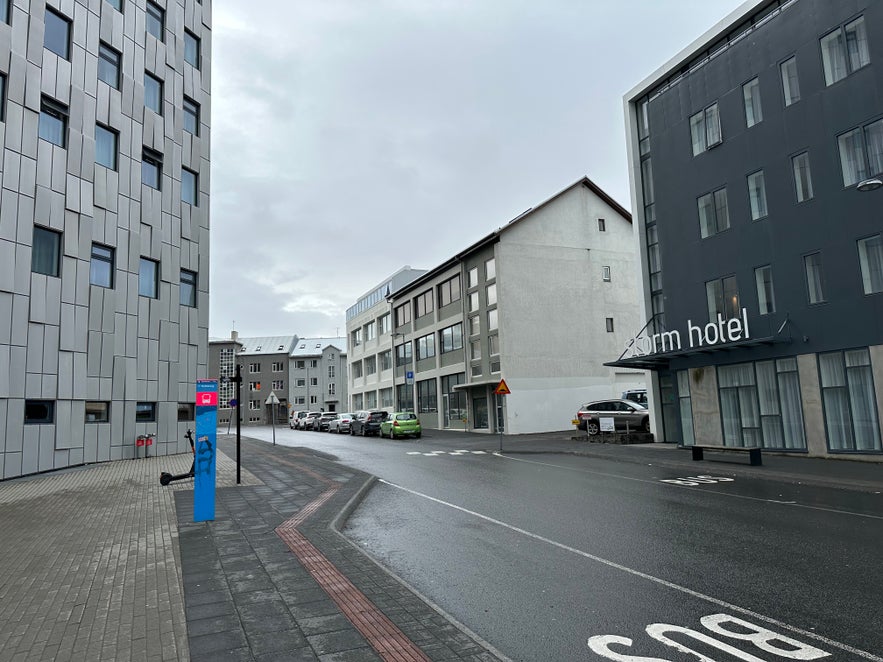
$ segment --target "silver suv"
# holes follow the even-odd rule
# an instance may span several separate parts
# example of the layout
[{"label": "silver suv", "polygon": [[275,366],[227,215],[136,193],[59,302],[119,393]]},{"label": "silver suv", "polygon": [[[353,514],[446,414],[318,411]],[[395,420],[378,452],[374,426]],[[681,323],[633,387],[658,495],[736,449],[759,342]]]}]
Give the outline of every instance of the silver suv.
[{"label": "silver suv", "polygon": [[576,416],[578,429],[587,431],[589,435],[596,435],[601,431],[601,418],[613,418],[615,430],[639,431],[650,432],[649,412],[646,406],[629,400],[612,399],[588,403],[579,409]]}]

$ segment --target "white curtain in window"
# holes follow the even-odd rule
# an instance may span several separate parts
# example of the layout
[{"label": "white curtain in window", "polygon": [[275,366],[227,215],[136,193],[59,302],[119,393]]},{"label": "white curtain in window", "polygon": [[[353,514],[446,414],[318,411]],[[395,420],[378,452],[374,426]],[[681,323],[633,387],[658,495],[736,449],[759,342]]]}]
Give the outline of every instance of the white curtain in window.
[{"label": "white curtain in window", "polygon": [[705,122],[707,145],[713,145],[721,141],[721,133],[720,122],[717,103],[715,104],[705,110]]},{"label": "white curtain in window", "polygon": [[845,36],[847,56],[849,61],[849,70],[854,71],[866,65],[870,62],[867,37],[865,24],[863,18],[860,18],[845,26]]},{"label": "white curtain in window", "polygon": [[820,379],[822,388],[824,411],[829,444],[832,450],[854,449],[854,442],[850,420],[850,414],[844,367],[842,363],[842,353],[819,354]]},{"label": "white curtain in window", "polygon": [[797,197],[797,201],[801,202],[812,198],[814,194],[813,191],[810,166],[808,154],[805,152],[794,157],[792,161]]},{"label": "white curtain in window", "polygon": [[880,450],[881,446],[875,400],[875,395],[869,354],[866,349],[845,352],[846,371],[852,420],[855,433],[855,450]]},{"label": "white curtain in window", "polygon": [[806,443],[804,431],[802,405],[796,359],[784,359],[777,362],[779,395],[782,415],[782,423],[785,447],[791,449],[806,449]]},{"label": "white curtain in window", "polygon": [[838,141],[844,186],[851,186],[866,178],[867,172],[861,128],[847,133],[839,136]]},{"label": "white curtain in window", "polygon": [[818,252],[804,257],[805,269],[809,302],[812,304],[824,301],[824,296],[822,280],[822,269],[821,256]]},{"label": "white curtain in window", "polygon": [[830,85],[840,80],[845,77],[847,73],[845,55],[845,51],[842,31],[839,29],[820,39],[821,48],[826,85]]},{"label": "white curtain in window", "polygon": [[878,235],[858,241],[858,247],[864,294],[883,292],[883,235]]},{"label": "white curtain in window", "polygon": [[689,370],[677,371],[677,377],[682,438],[681,443],[684,445],[693,445],[695,441],[693,422],[691,394],[689,380]]},{"label": "white curtain in window", "polygon": [[703,113],[698,113],[690,117],[690,128],[691,134],[693,155],[695,156],[704,151],[706,146],[705,139],[704,117]]},{"label": "white curtain in window", "polygon": [[723,428],[724,445],[735,446],[743,446],[742,440],[738,399],[738,393],[736,389],[725,389],[720,391],[721,409],[721,413]]},{"label": "white curtain in window", "polygon": [[865,141],[867,148],[869,168],[869,174],[873,175],[883,173],[883,120],[879,120],[864,127]]}]

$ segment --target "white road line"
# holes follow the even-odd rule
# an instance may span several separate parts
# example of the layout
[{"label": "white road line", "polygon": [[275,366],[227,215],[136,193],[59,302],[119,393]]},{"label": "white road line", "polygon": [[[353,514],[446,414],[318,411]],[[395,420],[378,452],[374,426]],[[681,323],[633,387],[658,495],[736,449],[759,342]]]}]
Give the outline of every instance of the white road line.
[{"label": "white road line", "polygon": [[[707,494],[713,494],[726,497],[765,503],[769,503],[791,507],[832,513],[877,520],[883,520],[883,516],[861,513],[839,509],[808,505],[795,502],[787,502],[736,494],[707,488],[667,484],[676,489],[697,491]],[[549,467],[563,470],[590,474],[653,485],[659,485],[660,481],[653,479],[645,479],[610,473],[588,470],[502,455],[495,451],[493,455],[511,461]]]},{"label": "white road line", "polygon": [[883,662],[883,658],[873,654],[786,623],[742,607],[614,562],[542,536],[502,521],[408,488],[396,484],[383,479],[378,479],[381,483],[494,524],[536,540],[629,574],[724,608],[729,609],[825,644],[873,662]]}]

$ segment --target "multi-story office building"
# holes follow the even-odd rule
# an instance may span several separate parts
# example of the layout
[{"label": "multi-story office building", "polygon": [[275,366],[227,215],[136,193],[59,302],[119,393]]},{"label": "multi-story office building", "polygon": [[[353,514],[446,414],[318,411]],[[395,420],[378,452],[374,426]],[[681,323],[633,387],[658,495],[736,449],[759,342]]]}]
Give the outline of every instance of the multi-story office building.
[{"label": "multi-story office building", "polygon": [[658,439],[749,446],[823,456],[882,459],[881,416],[883,409],[883,240],[880,210],[883,205],[883,3],[869,1],[753,0],[743,5],[625,96],[633,204],[639,238],[647,326],[618,363],[653,370],[651,401]]},{"label": "multi-story office building", "polygon": [[4,1],[0,3],[0,117],[2,188],[0,195],[0,476],[9,477],[79,464],[134,456],[136,435],[156,434],[151,454],[189,450],[183,432],[194,425],[195,380],[205,374],[208,331],[211,0],[69,0],[26,3]]},{"label": "multi-story office building", "polygon": [[290,353],[289,373],[291,410],[325,411],[329,412],[344,411],[347,400],[347,347],[345,338],[333,337],[331,338],[301,338],[294,344]]},{"label": "multi-story office building", "polygon": [[[585,177],[424,274],[388,294],[388,308],[369,308],[369,318],[358,316],[348,319],[347,330],[353,346],[357,335],[367,343],[366,327],[376,323],[378,338],[376,349],[350,355],[351,407],[415,410],[425,427],[520,433],[568,429],[579,406],[588,400],[613,396],[624,389],[644,385],[642,371],[603,366],[603,360],[621,348],[640,320],[633,232],[630,214]],[[511,393],[496,399],[493,391],[504,378]]]},{"label": "multi-story office building", "polygon": [[424,269],[413,269],[408,265],[397,271],[357,300],[346,312],[346,324],[348,335],[348,355],[349,375],[348,384],[350,392],[349,405],[352,411],[380,408],[390,411],[394,408],[393,387],[391,314],[387,297],[416,278],[426,273]]}]

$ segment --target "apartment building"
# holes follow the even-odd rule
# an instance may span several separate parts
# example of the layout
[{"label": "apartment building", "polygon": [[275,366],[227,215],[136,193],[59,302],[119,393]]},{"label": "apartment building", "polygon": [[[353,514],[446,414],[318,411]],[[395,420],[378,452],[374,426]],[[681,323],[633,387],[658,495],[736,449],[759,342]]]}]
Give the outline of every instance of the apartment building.
[{"label": "apartment building", "polygon": [[625,96],[632,196],[638,234],[646,327],[636,334],[627,352],[612,364],[652,370],[651,406],[657,438],[691,444],[698,441],[820,456],[883,460],[883,238],[879,211],[883,200],[883,6],[878,1],[832,2],[825,0],[753,0],[742,5]]},{"label": "apartment building", "polygon": [[347,379],[347,347],[345,338],[338,337],[301,338],[292,346],[289,363],[290,395],[291,409],[296,410],[336,412],[345,411],[348,400]]},{"label": "apartment building", "polygon": [[211,0],[48,0],[44,2],[0,2],[0,133],[2,140],[0,211],[0,476],[5,478],[98,461],[135,457],[137,435],[155,434],[151,455],[189,450],[184,431],[194,425],[195,380],[206,372],[208,330]]},{"label": "apartment building", "polygon": [[[366,326],[377,324],[377,347],[350,356],[350,386],[352,407],[416,410],[424,427],[458,429],[511,434],[568,429],[579,406],[586,401],[617,395],[623,389],[643,386],[643,371],[631,368],[611,368],[602,363],[626,344],[631,329],[639,327],[640,313],[631,215],[588,178],[583,178],[430,270],[388,293],[386,311],[378,304],[365,316],[348,319],[347,330],[353,344],[354,333],[367,338]],[[512,394],[499,398],[493,393],[504,378]]]}]

